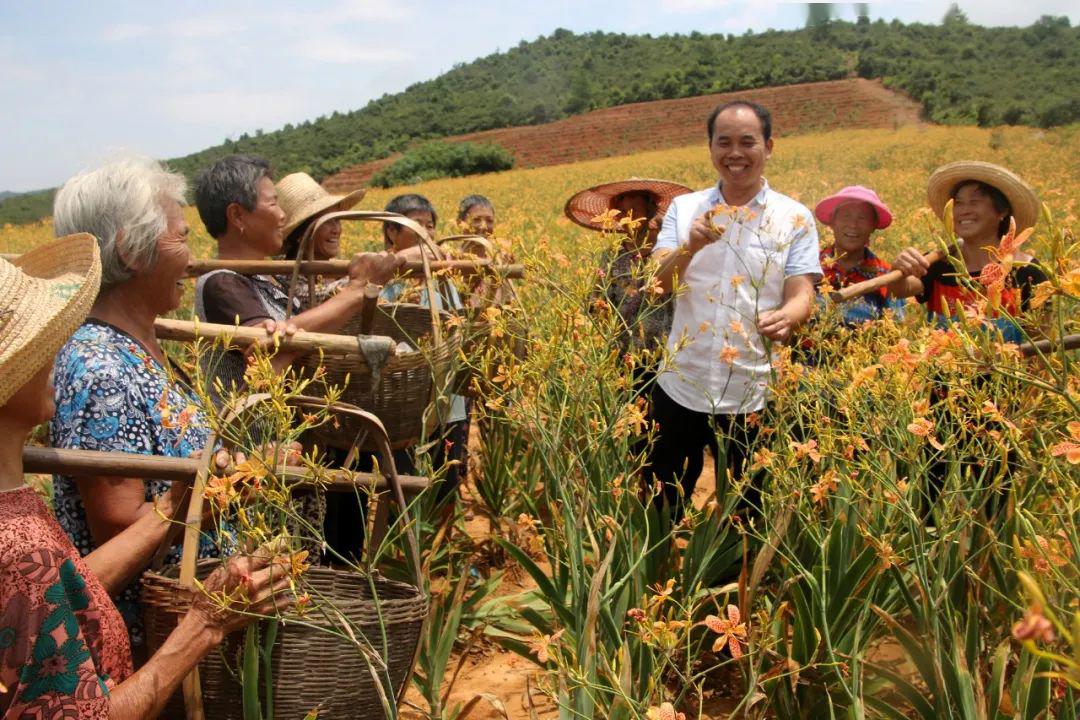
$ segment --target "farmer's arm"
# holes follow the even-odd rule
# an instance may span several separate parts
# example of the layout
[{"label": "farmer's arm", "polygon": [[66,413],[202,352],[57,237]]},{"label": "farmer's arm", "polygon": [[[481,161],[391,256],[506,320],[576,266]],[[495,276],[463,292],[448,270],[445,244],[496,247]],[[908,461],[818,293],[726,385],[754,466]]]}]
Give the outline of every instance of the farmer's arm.
[{"label": "farmer's arm", "polygon": [[203,584],[207,592],[245,598],[250,602],[244,613],[218,608],[205,594],[197,593],[191,607],[162,645],[136,673],[118,685],[110,694],[109,720],[136,720],[158,716],[183,679],[201,659],[222,642],[226,635],[247,625],[259,615],[274,614],[282,608],[282,603],[274,599],[288,587],[289,578],[279,570],[275,572],[266,558],[232,557],[227,566],[216,570]]},{"label": "farmer's arm", "polygon": [[[340,330],[361,308],[366,287],[369,283],[384,284],[404,262],[402,258],[386,252],[378,253],[360,253],[354,256],[349,268],[349,282],[336,294],[322,303],[293,317],[286,323],[277,323],[266,318],[256,319],[244,324],[265,327],[268,333],[283,332],[290,334],[298,329],[310,332],[334,333]],[[281,370],[290,365],[304,353],[300,351],[278,351],[270,361],[275,370]]]},{"label": "farmer's arm", "polygon": [[890,295],[899,298],[918,296],[924,294],[924,284],[921,279],[926,275],[929,269],[929,264],[921,252],[912,246],[901,251],[892,264],[893,269],[901,271],[904,276],[900,279],[886,286]]},{"label": "farmer's arm", "polygon": [[817,228],[812,216],[807,212],[800,222],[794,225],[791,231],[790,247],[784,267],[783,300],[780,308],[759,313],[757,324],[759,332],[765,337],[776,342],[786,342],[795,329],[809,318],[816,306],[814,286],[822,276]]},{"label": "farmer's arm", "polygon": [[[87,516],[94,539],[100,545],[83,560],[110,594],[115,594],[127,586],[149,563],[154,553],[166,538],[174,512],[181,506],[187,487],[186,483],[174,482],[173,488],[152,502],[144,501],[143,481],[139,479],[121,478],[78,479],[80,491],[87,507]],[[112,507],[109,502],[110,497],[118,500]],[[93,491],[83,493],[84,486]],[[105,532],[109,533],[106,538],[98,535]]]},{"label": "farmer's arm", "polygon": [[758,330],[764,337],[777,342],[785,342],[795,329],[810,317],[815,306],[814,286],[817,276],[808,274],[786,277],[783,287],[783,304],[776,310],[761,312],[758,317]]}]

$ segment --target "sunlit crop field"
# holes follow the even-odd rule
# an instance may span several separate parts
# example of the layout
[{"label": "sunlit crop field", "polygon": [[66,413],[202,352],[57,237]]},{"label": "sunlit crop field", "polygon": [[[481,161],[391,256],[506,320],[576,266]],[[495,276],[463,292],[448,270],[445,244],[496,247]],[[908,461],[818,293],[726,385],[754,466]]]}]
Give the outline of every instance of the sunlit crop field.
[{"label": "sunlit crop field", "polygon": [[[778,139],[766,174],[772,186],[808,205],[847,184],[863,184],[875,189],[893,210],[897,222],[877,240],[886,257],[896,248],[925,234],[925,186],[928,175],[940,164],[961,159],[985,160],[1005,165],[1021,175],[1039,191],[1040,197],[1066,226],[1075,226],[1080,204],[1080,126],[1044,131],[1027,128],[982,129],[967,127],[909,127],[898,130],[850,130]],[[599,182],[628,177],[651,177],[673,180],[698,190],[716,179],[703,146],[645,153],[576,164],[425,183],[417,187],[369,190],[358,209],[381,209],[398,192],[422,192],[439,210],[440,233],[450,234],[458,200],[469,192],[490,196],[498,210],[499,234],[517,246],[530,247],[542,242],[576,260],[598,248],[603,243],[597,235],[585,232],[562,217],[562,205],[573,192]],[[17,253],[53,235],[47,222],[0,228],[0,251]],[[193,253],[200,257],[212,257],[214,245],[203,229],[194,208],[188,208]],[[368,225],[346,226],[346,239],[357,248],[378,247],[378,233]]]},{"label": "sunlit crop field", "polygon": [[[486,194],[497,207],[497,235],[527,270],[515,305],[486,313],[491,341],[465,360],[475,371],[477,443],[468,491],[468,514],[487,521],[486,533],[465,532],[465,505],[458,506],[450,531],[420,503],[417,510],[433,614],[421,646],[410,717],[455,720],[463,702],[482,703],[487,717],[652,719],[681,717],[998,719],[1080,718],[1080,380],[1077,353],[1053,351],[1026,359],[981,331],[977,316],[943,330],[914,305],[859,332],[840,331],[825,314],[806,334],[821,356],[814,366],[783,350],[753,461],[764,494],[760,515],[742,514],[735,501],[745,479],[733,478],[700,495],[684,520],[671,528],[636,484],[649,432],[644,401],[633,394],[629,360],[616,350],[617,319],[595,292],[597,255],[614,239],[582,230],[561,215],[571,193],[599,182],[635,176],[668,179],[701,189],[715,180],[703,143],[696,147],[368,192],[359,208],[380,210],[396,192],[422,192],[439,210],[439,233],[452,235],[457,201],[466,194]],[[778,138],[766,174],[771,186],[810,205],[846,184],[872,186],[894,211],[894,226],[875,237],[875,251],[888,260],[903,246],[930,247],[946,233],[926,208],[926,179],[939,164],[968,158],[1005,164],[1033,184],[1049,211],[1026,246],[1053,277],[1040,296],[1038,332],[1054,337],[1080,332],[1080,126],[1053,130],[910,127]],[[498,646],[536,663],[525,701],[480,682],[466,696],[453,690],[461,649]],[[0,229],[0,250],[19,253],[53,236],[49,222]],[[381,249],[378,225],[346,225],[346,248]],[[187,209],[194,255],[212,258],[214,250],[193,208]],[[933,472],[944,479],[932,494],[927,479]]]}]

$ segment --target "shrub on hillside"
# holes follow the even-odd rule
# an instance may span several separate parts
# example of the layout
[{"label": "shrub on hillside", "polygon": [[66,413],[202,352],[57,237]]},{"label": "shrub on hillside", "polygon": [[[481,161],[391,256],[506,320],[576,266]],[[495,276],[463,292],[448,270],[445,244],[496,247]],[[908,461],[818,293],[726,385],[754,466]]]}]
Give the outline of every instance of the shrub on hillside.
[{"label": "shrub on hillside", "polygon": [[413,184],[441,177],[457,177],[495,171],[507,170],[513,167],[514,157],[502,147],[490,144],[429,142],[408,151],[392,165],[376,173],[371,180],[372,185],[384,188],[400,185]]}]

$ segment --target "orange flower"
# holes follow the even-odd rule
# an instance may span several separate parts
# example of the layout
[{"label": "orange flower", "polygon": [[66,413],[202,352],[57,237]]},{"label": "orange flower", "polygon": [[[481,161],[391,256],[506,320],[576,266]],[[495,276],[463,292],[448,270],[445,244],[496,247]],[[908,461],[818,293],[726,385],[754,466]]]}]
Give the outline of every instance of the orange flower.
[{"label": "orange flower", "polygon": [[720,360],[730,366],[732,366],[734,362],[738,357],[739,353],[738,349],[730,345],[726,345],[720,352]]},{"label": "orange flower", "polygon": [[557,648],[557,642],[565,630],[561,629],[550,635],[540,635],[529,642],[530,653],[536,655],[537,659],[540,663],[547,663],[551,657],[550,652],[554,647]]},{"label": "orange flower", "polygon": [[889,352],[882,355],[881,360],[883,365],[902,365],[910,370],[914,368],[921,359],[920,355],[912,351],[910,345],[910,341],[906,338],[900,340]]},{"label": "orange flower", "polygon": [[1054,641],[1055,637],[1052,622],[1043,615],[1040,607],[1033,606],[1026,611],[1024,618],[1014,624],[1012,628],[1012,634],[1014,638],[1022,642],[1027,640],[1040,641],[1047,643]]},{"label": "orange flower", "polygon": [[212,475],[207,482],[204,490],[203,497],[214,502],[218,505],[219,510],[225,510],[232,500],[236,498],[238,494],[231,479],[223,476]]},{"label": "orange flower", "polygon": [[686,720],[685,714],[681,712],[677,712],[674,707],[670,702],[664,702],[658,707],[652,707],[647,710],[647,716],[648,720]]},{"label": "orange flower", "polygon": [[792,441],[790,446],[795,452],[796,458],[801,459],[808,456],[814,463],[818,463],[822,459],[818,449],[818,444],[816,440],[812,439],[804,443]]},{"label": "orange flower", "polygon": [[1067,462],[1074,465],[1080,464],[1080,421],[1073,421],[1067,425],[1071,438],[1057,444],[1051,448],[1051,456],[1058,457],[1064,456]]},{"label": "orange flower", "polygon": [[816,505],[823,505],[827,501],[828,495],[835,492],[838,487],[837,479],[837,474],[834,470],[830,469],[822,476],[816,484],[811,487],[811,496]]},{"label": "orange flower", "polygon": [[908,424],[907,428],[909,432],[918,437],[924,438],[936,449],[943,450],[944,446],[937,440],[933,433],[935,427],[933,422],[924,417],[917,417],[912,423]]},{"label": "orange flower", "polygon": [[712,615],[708,615],[705,620],[701,623],[719,635],[713,646],[713,652],[718,652],[726,646],[733,658],[738,659],[742,657],[743,653],[741,643],[747,640],[747,625],[741,622],[741,615],[737,606],[729,604],[727,608],[727,619]]}]

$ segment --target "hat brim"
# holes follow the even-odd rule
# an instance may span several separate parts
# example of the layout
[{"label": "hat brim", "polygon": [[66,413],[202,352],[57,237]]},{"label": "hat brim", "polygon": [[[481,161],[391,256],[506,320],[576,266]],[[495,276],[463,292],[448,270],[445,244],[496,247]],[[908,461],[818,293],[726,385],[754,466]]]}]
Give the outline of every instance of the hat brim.
[{"label": "hat brim", "polygon": [[284,226],[282,237],[288,238],[295,229],[314,216],[331,209],[336,211],[352,209],[366,194],[366,189],[360,188],[343,196],[330,194],[320,198],[304,206],[295,218],[290,218],[288,224]]},{"label": "hat brim", "polygon": [[876,217],[875,229],[884,230],[891,225],[893,217],[888,208],[881,204],[877,204],[867,199],[839,196],[833,196],[823,200],[815,206],[815,217],[825,225],[830,225],[836,210],[845,203],[866,203],[874,209]]},{"label": "hat brim", "polygon": [[67,236],[33,249],[11,262],[23,275],[15,279],[20,287],[17,295],[5,299],[1,307],[10,313],[0,329],[0,405],[4,405],[14,394],[40,370],[55,359],[56,354],[74,331],[86,318],[97,296],[101,278],[101,265],[97,240],[90,234],[81,233]]},{"label": "hat brim", "polygon": [[939,167],[930,177],[928,183],[928,201],[931,208],[939,218],[943,218],[945,207],[955,189],[961,184],[968,181],[976,181],[984,183],[1001,191],[1009,201],[1018,232],[1036,225],[1040,211],[1040,204],[1035,190],[1021,178],[1004,167],[981,161],[958,161]]},{"label": "hat brim", "polygon": [[611,203],[614,198],[629,192],[643,192],[654,196],[660,215],[665,212],[673,199],[677,196],[692,192],[691,188],[670,181],[632,178],[625,180],[600,184],[578,192],[567,201],[564,207],[564,213],[570,220],[583,227],[593,230],[604,230],[603,224],[593,219],[611,210]]}]

